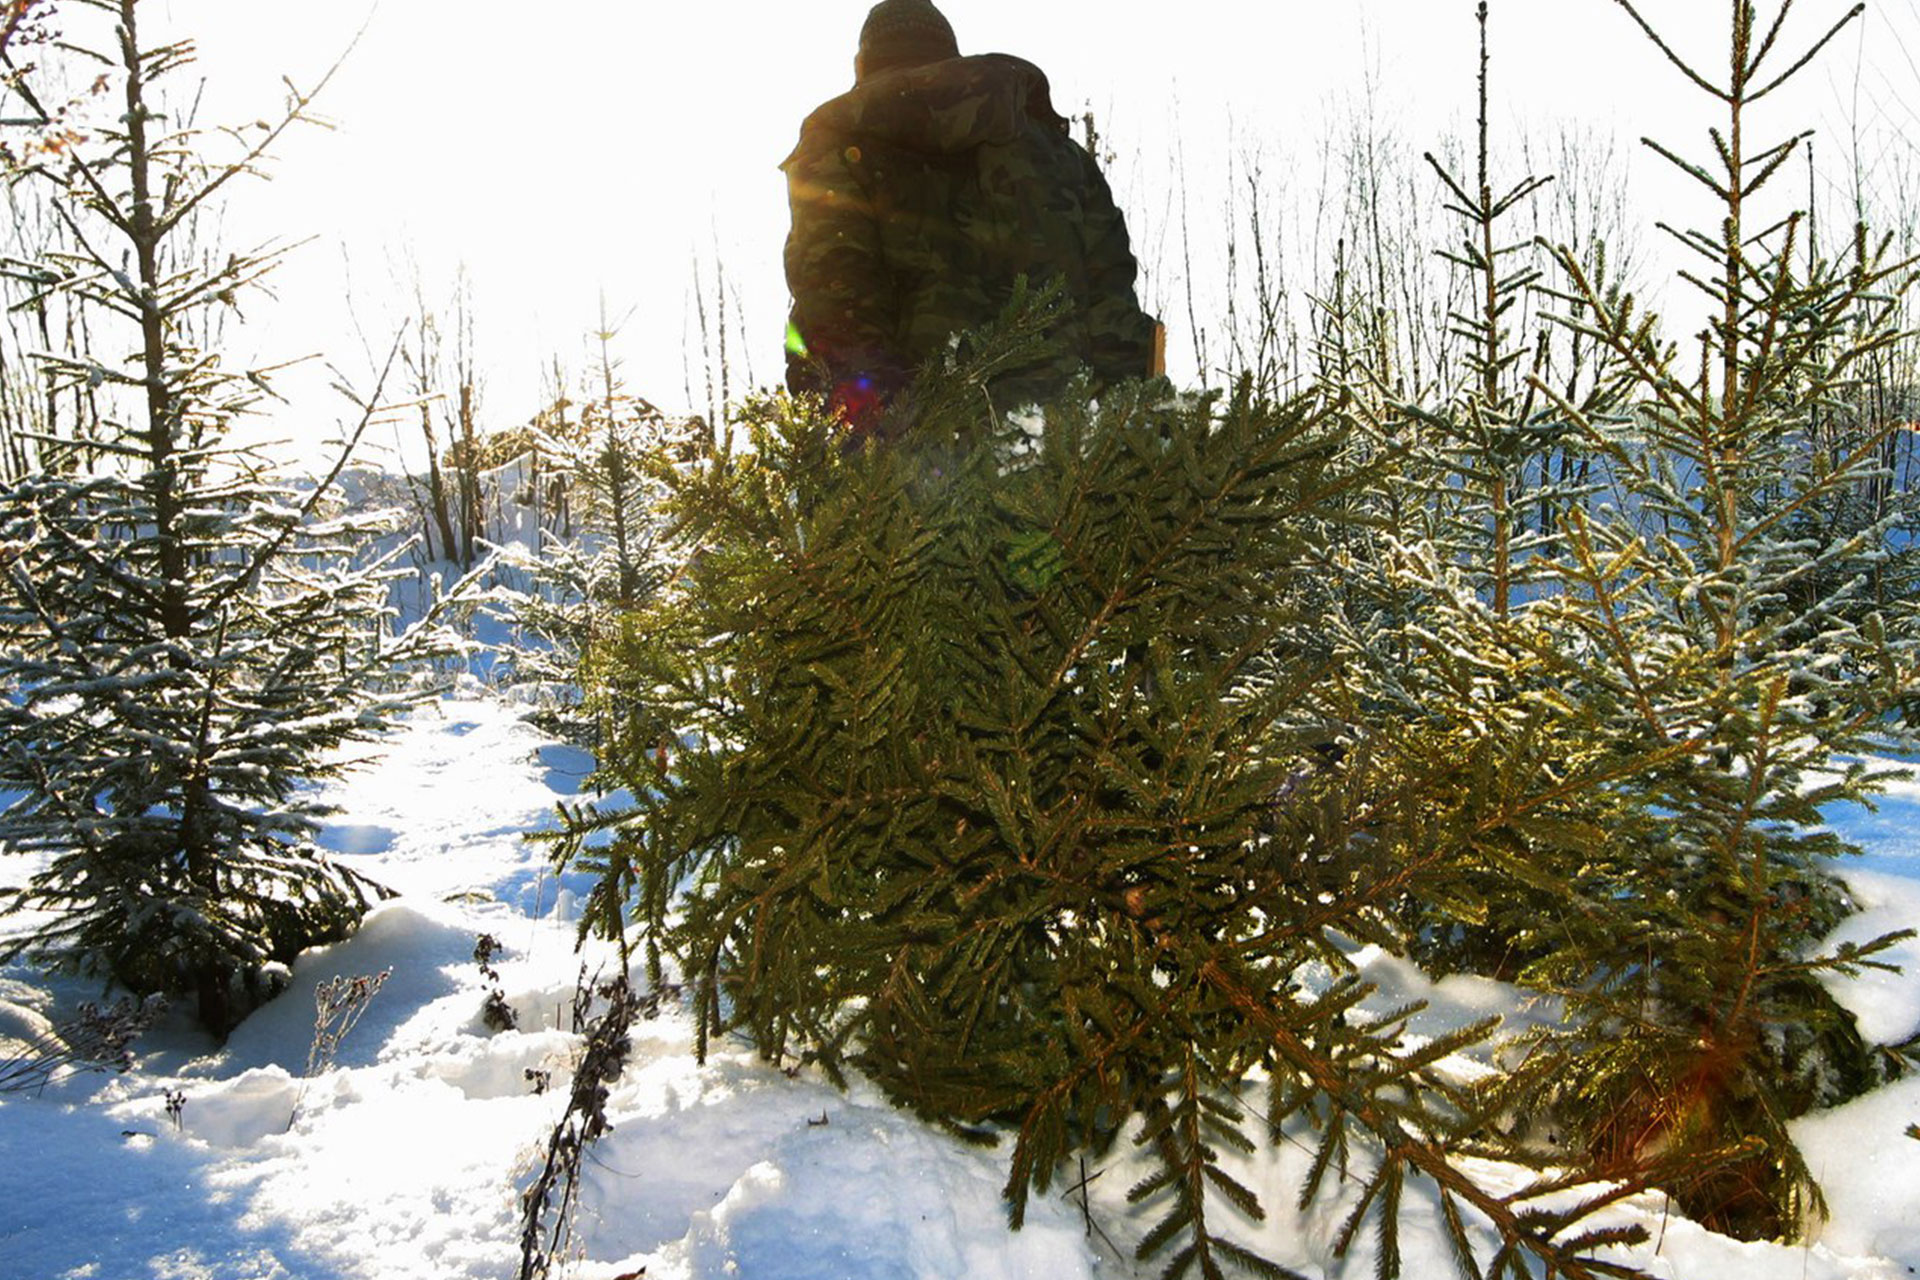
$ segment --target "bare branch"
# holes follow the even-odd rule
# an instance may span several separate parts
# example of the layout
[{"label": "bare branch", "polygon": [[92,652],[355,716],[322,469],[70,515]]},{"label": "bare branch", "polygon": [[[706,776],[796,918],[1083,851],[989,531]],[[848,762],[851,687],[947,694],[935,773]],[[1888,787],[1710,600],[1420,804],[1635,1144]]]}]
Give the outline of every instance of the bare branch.
[{"label": "bare branch", "polygon": [[1749,93],[1745,98],[1749,103],[1761,100],[1794,76],[1817,56],[1846,27],[1865,13],[1866,5],[1859,2],[1798,60],[1784,72],[1759,90]]},{"label": "bare branch", "polygon": [[297,530],[306,524],[312,513],[331,491],[381,407],[386,383],[399,354],[405,333],[404,325],[394,338],[372,393],[362,406],[361,416],[342,444],[328,472],[318,480],[313,489],[299,509],[297,518],[288,522],[277,536],[256,548],[246,572],[234,575],[208,605],[208,613],[216,611],[249,586],[262,568],[280,555]]},{"label": "bare branch", "polygon": [[1671,163],[1706,186],[1723,202],[1728,198],[1728,190],[1698,165],[1686,160],[1650,137],[1643,137],[1642,143]]},{"label": "bare branch", "polygon": [[[118,201],[110,194],[90,167],[76,157],[69,170],[82,178],[95,194],[98,212],[122,234],[130,234],[132,223],[130,217],[122,211]],[[39,118],[31,123],[42,126],[51,125],[54,119],[5,49],[0,47],[0,66],[6,67],[8,84]]]},{"label": "bare branch", "polygon": [[1699,87],[1723,102],[1728,102],[1732,100],[1729,92],[1709,82],[1696,72],[1672,49],[1639,12],[1630,0],[1615,0],[1619,5],[1626,10],[1647,36],[1685,76]]},{"label": "bare branch", "polygon": [[182,198],[156,221],[156,234],[163,236],[234,178],[244,173],[255,172],[254,166],[266,156],[277,141],[297,123],[314,122],[307,112],[308,107],[328,87],[364,36],[367,28],[364,24],[345,48],[310,90],[302,92],[287,80],[291,103],[279,121],[243,157],[224,166],[203,186]]},{"label": "bare branch", "polygon": [[1482,216],[1478,203],[1431,152],[1423,153],[1423,157],[1448,188],[1465,207],[1458,210],[1461,215],[1470,219],[1476,219]]},{"label": "bare branch", "polygon": [[1752,78],[1766,59],[1775,43],[1796,0],[1784,0],[1781,7],[1757,50],[1743,69],[1743,76],[1748,79]]}]

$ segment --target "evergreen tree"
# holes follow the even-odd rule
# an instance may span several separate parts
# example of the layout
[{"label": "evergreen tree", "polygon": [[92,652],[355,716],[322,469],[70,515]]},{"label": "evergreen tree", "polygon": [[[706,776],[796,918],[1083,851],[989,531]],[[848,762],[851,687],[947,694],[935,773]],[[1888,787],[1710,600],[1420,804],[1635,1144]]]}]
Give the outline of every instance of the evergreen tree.
[{"label": "evergreen tree", "polygon": [[1426,159],[1440,179],[1461,232],[1460,241],[1440,254],[1459,274],[1464,299],[1449,319],[1460,354],[1458,384],[1437,412],[1413,409],[1406,427],[1430,435],[1435,451],[1429,465],[1409,467],[1412,479],[1430,484],[1424,507],[1432,540],[1467,574],[1497,618],[1507,618],[1550,574],[1555,514],[1586,501],[1592,485],[1558,480],[1545,465],[1569,426],[1532,381],[1548,369],[1553,332],[1527,306],[1540,275],[1537,244],[1509,238],[1505,227],[1552,179],[1530,175],[1502,193],[1495,186],[1489,116],[1489,6],[1482,0],[1476,11],[1480,43],[1475,177],[1463,178],[1429,152]]},{"label": "evergreen tree", "polygon": [[[1560,405],[1569,400],[1591,415],[1616,403],[1613,379],[1538,306],[1545,249],[1510,230],[1553,180],[1529,175],[1502,191],[1496,184],[1490,113],[1490,5],[1479,3],[1478,121],[1471,177],[1430,151],[1425,156],[1459,236],[1436,251],[1449,273],[1446,342],[1435,344],[1434,387],[1409,389],[1375,344],[1358,340],[1341,276],[1323,303],[1318,373],[1360,452],[1394,462],[1355,503],[1360,529],[1343,537],[1343,560],[1329,568],[1328,638],[1373,706],[1363,719],[1425,724],[1441,736],[1496,749],[1514,771],[1521,742],[1570,753],[1568,724],[1546,732],[1557,676],[1531,652],[1557,642],[1525,615],[1531,602],[1559,591],[1557,552],[1569,511],[1585,507],[1599,490],[1599,473]],[[1464,968],[1509,979],[1553,944],[1540,928],[1585,853],[1512,832],[1473,842],[1476,854],[1444,892],[1429,891],[1401,903],[1402,948],[1435,974]],[[1537,757],[1515,776],[1523,789],[1540,784],[1553,761]],[[1604,245],[1581,246],[1599,279],[1611,285]],[[1578,794],[1563,791],[1562,807],[1577,807]],[[1479,790],[1486,779],[1461,779]]]},{"label": "evergreen tree", "polygon": [[624,719],[632,697],[613,695],[618,675],[610,668],[594,678],[583,669],[595,660],[596,647],[614,641],[656,591],[665,572],[656,551],[657,507],[661,491],[648,466],[671,434],[660,411],[624,390],[610,346],[616,333],[602,321],[597,383],[575,422],[565,421],[566,400],[536,425],[530,443],[545,465],[542,480],[563,497],[566,533],[545,530],[537,553],[513,557],[531,583],[514,601],[513,614],[523,638],[512,650],[513,682],[532,688],[538,705],[530,719],[543,730],[582,745],[598,746],[610,722]]},{"label": "evergreen tree", "polygon": [[[1530,1072],[1557,1128],[1577,1134],[1598,1171],[1638,1177],[1656,1160],[1693,1159],[1672,1185],[1683,1206],[1710,1224],[1743,1234],[1790,1234],[1819,1199],[1784,1127],[1788,1118],[1873,1084],[1873,1055],[1815,975],[1872,961],[1873,948],[1821,956],[1816,945],[1850,908],[1827,864],[1847,848],[1823,828],[1820,805],[1869,795],[1873,778],[1834,759],[1892,741],[1887,718],[1914,684],[1912,609],[1882,591],[1900,573],[1899,504],[1884,501],[1889,415],[1855,414],[1864,378],[1899,335],[1891,317],[1910,270],[1861,236],[1837,264],[1806,253],[1801,215],[1753,236],[1744,211],[1793,153],[1794,142],[1752,156],[1741,139],[1744,109],[1784,80],[1760,70],[1780,49],[1749,3],[1733,5],[1731,83],[1714,89],[1733,117],[1715,139],[1720,172],[1682,164],[1721,199],[1719,233],[1681,237],[1719,271],[1699,280],[1717,307],[1698,370],[1688,370],[1590,244],[1557,248],[1560,348],[1549,329],[1517,342],[1509,326],[1537,272],[1500,263],[1526,246],[1499,244],[1497,223],[1529,189],[1494,198],[1483,130],[1477,184],[1435,163],[1470,236],[1450,257],[1474,286],[1455,320],[1465,365],[1456,393],[1432,409],[1398,404],[1336,307],[1327,309],[1328,370],[1338,372],[1339,409],[1370,447],[1402,449],[1400,474],[1363,499],[1381,532],[1358,538],[1331,617],[1343,668],[1385,717],[1436,735],[1492,766],[1455,777],[1482,821],[1451,876],[1406,898],[1402,945],[1433,969],[1464,967],[1532,983],[1567,997],[1574,1028],[1539,1045]],[[1526,529],[1515,480],[1548,449],[1578,462],[1567,485],[1546,485],[1553,517]]]},{"label": "evergreen tree", "polygon": [[[1468,230],[1451,341],[1463,364],[1431,406],[1377,355],[1394,320],[1334,289],[1318,313],[1323,389],[1303,402],[1164,403],[1139,387],[1055,402],[1032,440],[994,420],[981,389],[1042,328],[1021,312],[925,369],[885,446],[845,453],[837,428],[804,402],[750,404],[745,447],[698,439],[691,463],[659,469],[684,564],[604,661],[636,698],[604,753],[605,780],[640,798],[632,809],[568,808],[559,852],[601,874],[582,926],[625,940],[632,920],[697,981],[704,1033],[743,1029],[769,1054],[867,1074],[903,1102],[963,1133],[1012,1131],[1014,1212],[1070,1152],[1103,1151],[1129,1131],[1157,1166],[1135,1193],[1159,1212],[1140,1249],[1176,1274],[1283,1274],[1247,1251],[1226,1223],[1263,1210],[1222,1157],[1294,1118],[1318,1131],[1309,1200],[1341,1170],[1364,1188],[1339,1245],[1377,1231],[1381,1274],[1397,1274],[1397,1213],[1411,1180],[1433,1184],[1464,1275],[1627,1275],[1597,1251],[1630,1235],[1582,1225],[1596,1207],[1656,1185],[1710,1224],[1752,1235],[1791,1232],[1819,1198],[1785,1122],[1872,1082],[1873,1058],[1817,976],[1870,964],[1887,939],[1822,955],[1816,945],[1848,907],[1826,864],[1845,847],[1820,825],[1819,805],[1869,795],[1873,777],[1836,756],[1875,745],[1916,678],[1911,613],[1872,609],[1846,562],[1880,557],[1893,526],[1869,521],[1819,542],[1794,525],[1877,480],[1877,450],[1811,448],[1812,434],[1894,335],[1881,300],[1907,273],[1860,235],[1845,261],[1803,260],[1796,218],[1755,236],[1742,207],[1793,152],[1743,150],[1744,109],[1807,63],[1763,77],[1780,35],[1735,0],[1719,174],[1688,166],[1724,203],[1719,233],[1685,239],[1716,264],[1702,368],[1687,371],[1591,244],[1557,251],[1559,325],[1518,340],[1511,316],[1534,279],[1500,229],[1530,184],[1496,199],[1484,139],[1477,182],[1437,164]],[[1316,965],[1341,975],[1352,938],[1497,970],[1566,997],[1569,1026],[1535,1038],[1512,1076],[1467,1090],[1435,1067],[1484,1027],[1410,1049],[1400,1015],[1369,1015],[1356,981],[1304,989]],[[1479,1188],[1461,1158],[1487,1155],[1560,1168],[1506,1197]],[[1577,1141],[1548,1152],[1497,1135],[1542,1110]],[[1540,1202],[1597,1176],[1608,1181],[1556,1212]]]},{"label": "evergreen tree", "polygon": [[[192,993],[206,1027],[222,1034],[244,1013],[266,964],[351,930],[377,887],[326,860],[312,844],[320,809],[305,784],[346,767],[335,747],[367,737],[424,691],[395,675],[395,664],[438,652],[441,632],[429,622],[395,636],[384,602],[396,552],[369,560],[362,550],[385,519],[341,511],[332,490],[347,453],[316,484],[286,479],[234,437],[236,423],[268,390],[263,372],[234,373],[204,340],[271,263],[271,253],[207,260],[194,248],[194,221],[287,130],[306,119],[312,94],[293,95],[283,118],[225,163],[205,159],[213,140],[161,111],[161,83],[191,62],[191,44],[145,39],[142,0],[74,0],[68,14],[106,26],[100,47],[81,50],[106,68],[121,110],[117,122],[95,122],[85,145],[28,169],[82,249],[37,263],[37,284],[89,311],[93,346],[46,356],[56,387],[91,386],[111,403],[97,436],[78,442],[89,465],[65,473],[34,472],[0,490],[5,592],[0,604],[0,791],[16,793],[0,818],[0,841],[43,862],[6,908],[40,913],[12,948],[116,979],[134,990]],[[43,110],[31,81],[15,87],[30,110]],[[375,411],[366,404],[351,435],[356,441]]]},{"label": "evergreen tree", "polygon": [[1750,108],[1792,78],[1860,11],[1853,10],[1794,62],[1778,41],[1789,4],[1764,23],[1751,0],[1731,0],[1727,76],[1704,75],[1666,45],[1628,0],[1619,2],[1676,66],[1727,110],[1710,163],[1696,164],[1648,143],[1714,194],[1716,231],[1680,234],[1680,245],[1710,270],[1686,275],[1715,309],[1691,362],[1659,338],[1656,322],[1596,285],[1570,251],[1558,257],[1586,317],[1572,322],[1605,350],[1619,389],[1615,413],[1563,402],[1561,409],[1605,460],[1615,502],[1572,514],[1558,571],[1565,589],[1539,606],[1541,621],[1561,639],[1538,652],[1596,736],[1616,743],[1624,761],[1614,786],[1633,804],[1588,856],[1554,927],[1558,944],[1528,975],[1567,995],[1574,1024],[1536,1062],[1602,1170],[1634,1168],[1657,1152],[1726,1150],[1733,1156],[1674,1187],[1681,1204],[1706,1223],[1742,1234],[1789,1235],[1822,1209],[1818,1188],[1785,1129],[1788,1118],[1871,1084],[1870,1058],[1850,1019],[1815,978],[1823,970],[1850,970],[1891,940],[1824,955],[1816,946],[1848,906],[1827,865],[1848,847],[1823,826],[1819,805],[1868,796],[1873,777],[1845,757],[1886,743],[1886,716],[1916,680],[1916,644],[1899,617],[1860,607],[1860,578],[1831,569],[1878,553],[1889,526],[1867,521],[1834,537],[1810,536],[1813,513],[1843,508],[1876,480],[1881,437],[1872,431],[1839,457],[1819,444],[1820,425],[1894,339],[1888,301],[1911,286],[1911,263],[1894,261],[1860,229],[1837,261],[1806,255],[1804,212],[1756,230],[1750,210],[1803,138],[1756,150],[1749,141]]}]

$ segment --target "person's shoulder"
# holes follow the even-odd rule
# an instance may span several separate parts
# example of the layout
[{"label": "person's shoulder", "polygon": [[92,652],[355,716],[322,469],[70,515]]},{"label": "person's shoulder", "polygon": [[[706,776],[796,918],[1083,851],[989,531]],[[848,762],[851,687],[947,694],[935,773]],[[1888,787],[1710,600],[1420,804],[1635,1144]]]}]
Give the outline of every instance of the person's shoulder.
[{"label": "person's shoulder", "polygon": [[878,143],[930,154],[952,154],[998,142],[1010,142],[1024,129],[1036,88],[1044,100],[1046,79],[1033,64],[1007,55],[987,54],[953,58],[876,73],[814,111],[802,127],[802,152],[815,137],[829,140],[821,145],[838,145],[847,140]]},{"label": "person's shoulder", "polygon": [[1049,139],[1066,139],[1067,123],[1052,107],[1047,76],[1035,63],[1009,54],[989,53],[955,58],[878,73],[815,109],[802,124],[799,144],[782,166],[790,168],[814,152],[837,152],[850,143],[878,142],[930,153],[954,153],[989,144],[1011,144],[1038,131]]},{"label": "person's shoulder", "polygon": [[925,87],[943,89],[949,92],[1003,95],[1026,108],[1038,104],[1051,114],[1050,86],[1046,73],[1035,63],[1011,54],[991,52],[951,59],[908,70],[903,74],[922,73]]},{"label": "person's shoulder", "polygon": [[858,91],[857,87],[820,104],[803,119],[795,147],[780,164],[781,169],[791,169],[810,154],[824,150],[838,150],[845,145],[845,140],[858,115],[850,101]]},{"label": "person's shoulder", "polygon": [[1007,97],[1017,104],[1024,123],[1033,126],[1049,137],[1066,138],[1070,124],[1054,107],[1051,100],[1051,86],[1047,74],[1035,63],[1012,54],[990,53],[977,56],[980,77],[995,83]]},{"label": "person's shoulder", "polygon": [[956,62],[973,64],[983,74],[1012,78],[1027,82],[1046,82],[1046,73],[1035,63],[1019,56],[1002,52],[990,52],[952,60]]}]

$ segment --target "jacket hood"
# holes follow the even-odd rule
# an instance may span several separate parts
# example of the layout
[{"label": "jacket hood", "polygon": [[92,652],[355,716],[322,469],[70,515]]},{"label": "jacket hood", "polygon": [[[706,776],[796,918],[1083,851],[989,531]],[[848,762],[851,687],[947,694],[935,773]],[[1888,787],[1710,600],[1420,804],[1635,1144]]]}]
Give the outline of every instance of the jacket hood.
[{"label": "jacket hood", "polygon": [[790,164],[809,139],[821,136],[863,138],[929,154],[955,154],[985,145],[1009,143],[1032,125],[1065,135],[1068,123],[1052,108],[1048,79],[1038,66],[1019,58],[1000,53],[956,58],[880,73],[815,110],[802,125],[800,145],[783,165]]}]

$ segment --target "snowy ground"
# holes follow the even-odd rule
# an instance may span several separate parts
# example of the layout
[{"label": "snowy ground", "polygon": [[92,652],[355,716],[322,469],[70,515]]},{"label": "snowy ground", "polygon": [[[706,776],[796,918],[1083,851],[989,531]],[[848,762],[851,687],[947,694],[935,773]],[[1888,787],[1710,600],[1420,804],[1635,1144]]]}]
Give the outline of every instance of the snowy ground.
[{"label": "snowy ground", "polygon": [[[544,743],[499,702],[467,696],[424,709],[333,797],[344,809],[326,835],[331,849],[404,894],[377,911],[353,940],[302,957],[291,990],[252,1018],[218,1051],[178,1016],[147,1035],[136,1070],[123,1077],[78,1076],[37,1096],[0,1096],[0,1280],[503,1280],[518,1265],[518,1196],[560,1111],[580,1039],[564,1029],[579,967],[571,920],[579,885],[555,880],[522,834],[547,824],[555,799],[574,793],[587,763],[577,752]],[[845,1095],[812,1078],[790,1079],[735,1045],[696,1065],[688,1018],[670,1003],[637,1030],[630,1068],[610,1100],[615,1130],[592,1149],[571,1274],[585,1280],[632,1277],[1076,1279],[1135,1275],[1061,1194],[1035,1204],[1021,1233],[1008,1231],[999,1198],[1006,1154],[962,1146],[861,1090]],[[1908,1081],[1799,1123],[1797,1131],[1835,1212],[1810,1245],[1739,1245],[1670,1215],[1657,1196],[1627,1207],[1659,1240],[1632,1258],[1655,1275],[1687,1280],[1888,1280],[1920,1273],[1920,1148],[1903,1131],[1920,1118],[1920,1081]],[[1837,817],[1873,854],[1851,877],[1867,911],[1847,926],[1851,936],[1920,924],[1920,787],[1905,783],[1876,814]],[[1342,1280],[1372,1275],[1372,1257],[1331,1258],[1341,1205],[1293,1214],[1293,1190],[1310,1157],[1304,1144],[1284,1140],[1244,1173],[1274,1214],[1248,1241],[1307,1275]],[[392,968],[392,976],[327,1072],[304,1082],[317,982]],[[1460,978],[1434,986],[1393,957],[1367,951],[1360,959],[1389,990],[1433,998],[1432,1027],[1495,1010],[1526,1016],[1504,987]],[[1843,992],[1871,1037],[1899,1040],[1920,1026],[1920,946],[1908,945],[1909,974],[1865,978]],[[0,1013],[56,1015],[95,991],[19,969],[0,970]],[[472,953],[482,932],[506,944],[500,979],[521,1029],[495,1034],[480,1019],[485,987]],[[1115,1167],[1092,1184],[1091,1219],[1122,1245],[1139,1230],[1122,1203],[1136,1170]],[[1408,1280],[1438,1280],[1452,1273],[1428,1215],[1408,1205]],[[164,1107],[170,1089],[186,1095],[177,1129]],[[557,1087],[536,1095],[527,1072],[549,1072]]]}]

